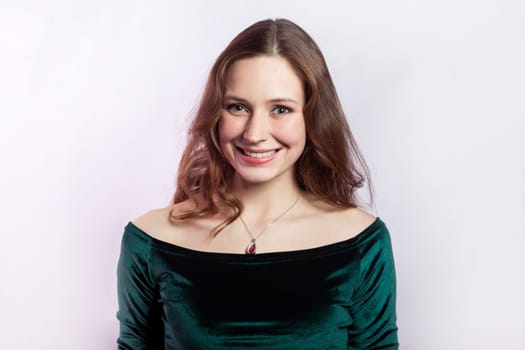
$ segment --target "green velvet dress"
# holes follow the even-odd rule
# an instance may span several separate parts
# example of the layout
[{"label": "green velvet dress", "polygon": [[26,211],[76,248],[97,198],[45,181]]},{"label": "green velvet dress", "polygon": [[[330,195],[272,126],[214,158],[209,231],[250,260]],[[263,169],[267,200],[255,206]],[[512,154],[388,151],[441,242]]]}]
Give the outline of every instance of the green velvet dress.
[{"label": "green velvet dress", "polygon": [[118,266],[118,294],[119,308],[117,316],[120,322],[119,349],[139,350],[144,349],[208,349],[283,349],[319,350],[334,349],[398,349],[395,303],[395,272],[389,232],[381,219],[377,218],[372,224],[354,238],[320,247],[286,252],[261,253],[254,255],[202,252],[178,246],[153,238],[130,222],[125,227]]}]

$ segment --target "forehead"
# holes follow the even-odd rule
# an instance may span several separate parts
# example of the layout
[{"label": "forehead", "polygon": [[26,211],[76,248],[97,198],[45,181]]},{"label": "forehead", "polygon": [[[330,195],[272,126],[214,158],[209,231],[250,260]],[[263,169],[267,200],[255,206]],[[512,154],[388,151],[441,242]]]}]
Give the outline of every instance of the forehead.
[{"label": "forehead", "polygon": [[304,103],[304,92],[302,80],[287,60],[281,56],[277,55],[271,56],[258,56],[239,60],[233,63],[226,76],[225,86],[226,88],[226,94],[231,94],[248,99],[261,99],[292,98]]}]

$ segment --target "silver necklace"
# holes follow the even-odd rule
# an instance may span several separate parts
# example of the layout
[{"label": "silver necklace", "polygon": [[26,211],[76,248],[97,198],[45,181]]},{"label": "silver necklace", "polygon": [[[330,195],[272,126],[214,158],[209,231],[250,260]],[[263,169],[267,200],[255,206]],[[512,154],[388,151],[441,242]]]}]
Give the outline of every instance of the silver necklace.
[{"label": "silver necklace", "polygon": [[249,235],[251,239],[250,243],[245,247],[245,254],[252,255],[256,254],[256,240],[276,222],[294,207],[297,203],[300,195],[299,194],[293,204],[289,207],[281,214],[265,226],[258,234],[254,235],[252,233],[243,219],[241,215],[239,217],[245,229]]}]

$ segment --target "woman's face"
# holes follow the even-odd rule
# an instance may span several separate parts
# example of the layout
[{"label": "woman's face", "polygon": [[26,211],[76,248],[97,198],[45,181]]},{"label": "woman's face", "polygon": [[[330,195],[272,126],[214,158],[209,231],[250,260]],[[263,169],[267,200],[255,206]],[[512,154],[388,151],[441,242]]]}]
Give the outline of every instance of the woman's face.
[{"label": "woman's face", "polygon": [[239,60],[231,66],[227,76],[225,94],[222,113],[219,123],[219,138],[221,150],[228,161],[236,171],[236,176],[245,182],[254,184],[267,182],[278,179],[293,180],[293,172],[294,164],[303,152],[306,140],[305,122],[303,114],[304,100],[303,83],[288,62],[280,56],[259,56]]}]

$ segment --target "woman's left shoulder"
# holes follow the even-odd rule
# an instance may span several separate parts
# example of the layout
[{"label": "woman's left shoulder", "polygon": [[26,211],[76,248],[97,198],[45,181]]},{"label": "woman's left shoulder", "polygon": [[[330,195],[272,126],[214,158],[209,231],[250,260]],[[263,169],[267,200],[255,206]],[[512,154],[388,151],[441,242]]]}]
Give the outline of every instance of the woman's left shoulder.
[{"label": "woman's left shoulder", "polygon": [[357,208],[350,208],[339,211],[334,217],[334,220],[336,220],[338,226],[345,227],[344,231],[347,239],[353,238],[363,232],[377,220],[376,216],[360,208],[356,207]]},{"label": "woman's left shoulder", "polygon": [[315,218],[313,223],[308,224],[316,231],[320,230],[325,233],[323,235],[327,239],[334,242],[347,240],[355,237],[364,231],[376,221],[377,217],[359,207],[345,208],[343,209],[334,207],[320,201],[312,201],[312,211],[308,213],[310,218]]},{"label": "woman's left shoulder", "polygon": [[339,212],[339,219],[344,221],[348,223],[348,222],[352,222],[354,224],[358,226],[368,226],[374,222],[378,217],[368,212],[363,209],[358,207],[353,207],[355,208],[350,208],[344,209]]}]

